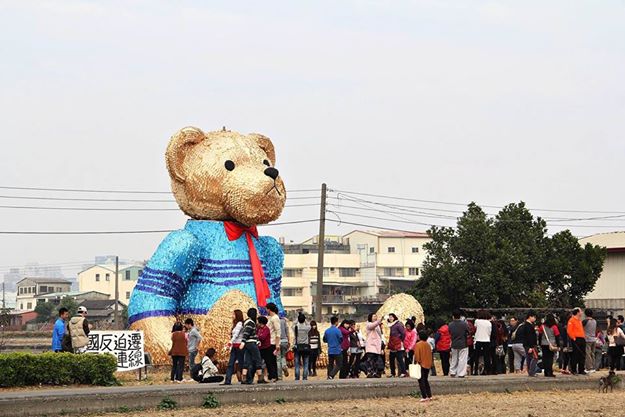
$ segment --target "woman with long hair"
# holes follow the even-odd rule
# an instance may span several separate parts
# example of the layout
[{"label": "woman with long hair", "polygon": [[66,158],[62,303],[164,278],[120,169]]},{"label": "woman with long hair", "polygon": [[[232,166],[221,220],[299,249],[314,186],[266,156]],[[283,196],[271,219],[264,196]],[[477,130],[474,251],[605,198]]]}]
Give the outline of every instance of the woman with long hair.
[{"label": "woman with long hair", "polygon": [[545,377],[555,377],[553,370],[553,361],[555,352],[559,349],[560,343],[559,341],[560,337],[560,333],[554,314],[546,314],[544,322],[539,328],[540,344],[542,355],[544,374]]},{"label": "woman with long hair", "polygon": [[610,370],[613,371],[620,369],[620,362],[623,355],[623,347],[621,344],[619,347],[619,340],[625,340],[625,335],[622,329],[617,325],[617,320],[613,318],[609,318],[609,324],[607,330],[608,349],[608,353],[610,360]]},{"label": "woman with long hair", "polygon": [[310,348],[309,337],[309,333],[311,329],[310,325],[306,321],[306,317],[301,311],[298,315],[297,322],[293,325],[294,339],[294,356],[295,380],[299,381],[301,376],[303,380],[307,380],[309,371]]},{"label": "woman with long hair", "polygon": [[339,379],[346,379],[349,375],[349,357],[350,339],[350,335],[353,331],[349,320],[343,320],[340,325],[339,328],[343,338],[341,343],[342,357],[342,363],[339,375]]},{"label": "woman with long hair", "polygon": [[225,378],[223,385],[231,385],[232,376],[235,372],[235,364],[239,366],[236,372],[238,381],[241,381],[241,373],[244,363],[244,351],[240,349],[243,332],[243,312],[238,309],[233,311],[233,315],[231,335],[231,339],[225,348],[230,350],[230,355]]},{"label": "woman with long hair", "polygon": [[317,376],[316,367],[317,360],[321,352],[321,343],[320,345],[321,338],[316,321],[312,320],[310,323],[311,328],[308,334],[309,342],[310,346],[309,367],[309,376]]}]

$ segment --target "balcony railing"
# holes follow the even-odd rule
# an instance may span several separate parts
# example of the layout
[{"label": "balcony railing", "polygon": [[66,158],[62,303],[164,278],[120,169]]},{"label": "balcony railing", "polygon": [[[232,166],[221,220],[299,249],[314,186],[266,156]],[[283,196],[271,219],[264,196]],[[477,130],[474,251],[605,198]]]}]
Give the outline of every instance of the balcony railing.
[{"label": "balcony railing", "polygon": [[[348,304],[352,305],[359,304],[381,304],[389,298],[389,295],[385,294],[380,294],[373,296],[347,295],[322,295],[322,305],[337,305]],[[316,301],[316,296],[312,296],[314,304]]]}]

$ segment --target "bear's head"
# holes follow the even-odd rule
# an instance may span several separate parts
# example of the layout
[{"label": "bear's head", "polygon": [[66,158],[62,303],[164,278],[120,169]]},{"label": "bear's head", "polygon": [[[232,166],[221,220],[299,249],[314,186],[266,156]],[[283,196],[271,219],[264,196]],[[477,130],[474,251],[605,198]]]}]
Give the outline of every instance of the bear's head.
[{"label": "bear's head", "polygon": [[286,200],[286,190],[278,171],[275,167],[275,152],[271,139],[259,134],[244,135],[226,130],[205,133],[195,127],[185,127],[176,133],[171,139],[166,152],[166,163],[171,178],[172,190],[180,209],[195,220],[233,220],[248,226],[271,222],[280,216]]}]

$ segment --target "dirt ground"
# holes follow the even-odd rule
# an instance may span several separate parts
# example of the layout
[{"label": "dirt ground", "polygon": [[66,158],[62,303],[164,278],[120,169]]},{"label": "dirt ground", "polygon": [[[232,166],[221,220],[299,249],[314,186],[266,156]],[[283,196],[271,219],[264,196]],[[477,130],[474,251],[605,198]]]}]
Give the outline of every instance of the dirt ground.
[{"label": "dirt ground", "polygon": [[[237,417],[244,416],[267,417],[319,416],[325,415],[355,417],[387,417],[415,415],[422,416],[452,416],[475,417],[491,416],[522,417],[567,417],[574,416],[621,417],[625,415],[625,396],[621,390],[612,394],[600,394],[594,391],[548,391],[544,392],[523,392],[508,394],[485,393],[435,397],[431,403],[422,404],[415,398],[409,397],[333,402],[318,402],[226,406],[213,409],[194,408],[163,411],[148,410],[124,413],[128,417],[218,417]],[[95,414],[91,417],[119,417],[120,413]]]}]

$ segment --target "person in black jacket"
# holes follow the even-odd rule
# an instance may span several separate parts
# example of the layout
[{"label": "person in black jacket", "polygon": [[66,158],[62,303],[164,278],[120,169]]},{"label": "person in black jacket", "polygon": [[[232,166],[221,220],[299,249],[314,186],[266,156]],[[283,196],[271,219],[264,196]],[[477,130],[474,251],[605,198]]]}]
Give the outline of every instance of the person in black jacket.
[{"label": "person in black jacket", "polygon": [[516,332],[516,341],[522,340],[523,345],[526,353],[526,359],[528,372],[528,376],[533,377],[536,375],[537,370],[538,350],[537,346],[538,344],[537,335],[535,327],[535,323],[537,317],[534,311],[530,310],[527,315],[526,321],[520,325]]},{"label": "person in black jacket", "polygon": [[258,313],[255,308],[250,308],[247,313],[248,319],[244,322],[242,342],[241,341],[240,349],[244,350],[244,363],[243,376],[241,384],[253,384],[254,374],[257,373],[260,381],[262,366],[262,360],[258,346],[258,339],[256,333],[256,322]]}]

